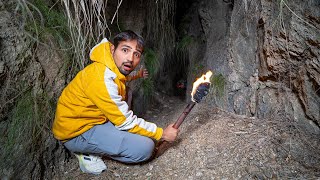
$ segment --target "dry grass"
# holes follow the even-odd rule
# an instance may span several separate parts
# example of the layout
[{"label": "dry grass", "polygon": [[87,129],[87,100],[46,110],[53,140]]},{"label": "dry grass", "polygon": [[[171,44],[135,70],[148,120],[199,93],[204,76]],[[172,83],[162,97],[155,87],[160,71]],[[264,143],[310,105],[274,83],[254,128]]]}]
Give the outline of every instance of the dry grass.
[{"label": "dry grass", "polygon": [[[79,0],[80,1],[63,0],[62,2],[65,8],[65,13],[67,17],[68,21],[69,30],[71,34],[72,46],[74,53],[74,65],[79,67],[77,69],[83,69],[88,62],[88,53],[91,48],[100,40],[108,35],[111,36],[111,32],[109,28],[106,11],[107,5],[107,1],[99,0],[95,1],[91,1]],[[117,15],[122,1],[120,1],[116,11],[113,17],[112,22]]]}]

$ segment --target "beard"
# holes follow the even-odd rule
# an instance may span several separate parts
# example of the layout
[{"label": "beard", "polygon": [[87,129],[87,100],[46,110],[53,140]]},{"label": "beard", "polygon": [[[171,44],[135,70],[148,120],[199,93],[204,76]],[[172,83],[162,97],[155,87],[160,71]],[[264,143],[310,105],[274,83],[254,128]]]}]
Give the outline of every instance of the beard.
[{"label": "beard", "polygon": [[118,68],[121,73],[126,76],[130,74],[134,69],[133,64],[130,62],[124,62],[124,64],[123,62],[119,68]]}]

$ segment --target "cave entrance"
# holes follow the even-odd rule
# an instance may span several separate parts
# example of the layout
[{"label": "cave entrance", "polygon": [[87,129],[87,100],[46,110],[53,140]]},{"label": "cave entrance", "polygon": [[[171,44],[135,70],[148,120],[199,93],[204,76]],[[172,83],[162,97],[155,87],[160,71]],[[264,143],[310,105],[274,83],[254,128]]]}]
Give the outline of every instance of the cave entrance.
[{"label": "cave entrance", "polygon": [[187,0],[185,1],[176,1],[176,9],[174,18],[175,36],[176,37],[175,42],[175,49],[171,57],[166,58],[166,67],[164,70],[165,77],[162,77],[162,83],[158,84],[158,88],[160,88],[170,95],[177,96],[182,99],[186,99],[187,82],[189,70],[189,51],[188,46],[191,42],[191,38],[188,34],[190,26],[191,17],[195,14],[190,13],[190,9],[195,2],[191,0]]},{"label": "cave entrance", "polygon": [[[173,93],[171,93],[175,96],[178,96],[182,98],[183,99],[185,98],[187,86],[188,69],[189,63],[188,59],[184,60],[182,61],[184,62],[179,62],[175,64],[176,65],[172,67],[173,72],[171,79],[172,77],[172,85]],[[177,58],[182,58],[180,57],[179,57]]]}]

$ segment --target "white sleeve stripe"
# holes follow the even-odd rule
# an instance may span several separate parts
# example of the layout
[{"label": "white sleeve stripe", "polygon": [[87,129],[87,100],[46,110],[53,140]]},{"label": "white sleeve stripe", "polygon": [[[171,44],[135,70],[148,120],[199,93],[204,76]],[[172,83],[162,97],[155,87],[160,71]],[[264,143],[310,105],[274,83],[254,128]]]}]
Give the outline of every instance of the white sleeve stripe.
[{"label": "white sleeve stripe", "polygon": [[113,72],[108,68],[106,68],[105,73],[104,79],[107,90],[109,93],[112,100],[117,106],[120,111],[126,118],[126,119],[121,125],[115,126],[120,130],[128,130],[133,128],[136,126],[138,126],[150,132],[151,132],[155,133],[157,129],[157,126],[153,123],[148,122],[141,118],[137,118],[137,116],[133,114],[133,111],[129,110],[128,107],[127,103],[124,101],[122,101],[122,97],[123,96],[119,95],[118,89],[118,85],[114,82],[115,77],[116,79],[116,74]]}]

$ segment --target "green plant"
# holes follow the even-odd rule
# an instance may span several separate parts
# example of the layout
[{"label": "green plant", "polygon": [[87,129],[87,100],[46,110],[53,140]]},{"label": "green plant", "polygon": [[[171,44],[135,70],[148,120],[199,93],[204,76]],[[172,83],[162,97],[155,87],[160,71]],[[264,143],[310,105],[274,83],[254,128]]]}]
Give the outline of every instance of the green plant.
[{"label": "green plant", "polygon": [[25,148],[29,148],[32,143],[33,136],[37,134],[34,125],[35,114],[34,113],[34,105],[30,90],[27,93],[23,95],[21,99],[18,101],[16,105],[12,111],[10,118],[9,116],[10,122],[8,126],[7,133],[5,134],[5,138],[3,154],[1,159],[4,161],[3,165],[12,165],[12,161],[17,159],[28,150]]},{"label": "green plant", "polygon": [[152,94],[154,91],[154,82],[153,80],[156,76],[159,70],[159,66],[158,57],[157,53],[153,50],[148,48],[146,48],[144,54],[144,63],[149,73],[149,77],[145,79],[142,80],[141,87],[145,98],[144,99],[146,102],[151,96],[152,98]]},{"label": "green plant", "polygon": [[178,43],[177,46],[177,50],[181,52],[185,52],[190,44],[192,43],[193,39],[191,36],[186,36],[188,35],[184,36]]},{"label": "green plant", "polygon": [[[68,40],[70,35],[68,29],[67,20],[64,14],[56,8],[55,9],[54,5],[50,8],[46,1],[39,0],[35,0],[31,2],[25,1],[27,2],[20,2],[17,7],[19,7],[18,10],[20,10],[25,20],[24,29],[28,32],[30,37],[37,42],[46,45],[45,42],[47,34],[52,34],[62,48],[67,48],[69,45]],[[60,48],[55,48],[58,49]]]},{"label": "green plant", "polygon": [[0,164],[0,169],[4,169],[10,167],[15,169],[14,173],[18,173],[20,168],[22,170],[27,165],[29,161],[33,161],[35,155],[42,151],[45,146],[44,144],[51,126],[50,122],[54,114],[55,105],[49,97],[45,93],[34,95],[31,90],[27,90],[19,99],[11,112],[8,118],[8,124],[6,133],[3,136],[4,147],[5,148],[1,149],[0,157],[2,160]]},{"label": "green plant", "polygon": [[177,44],[176,49],[176,57],[177,57],[175,62],[171,62],[171,63],[175,63],[179,64],[174,66],[179,68],[181,69],[177,71],[182,71],[186,69],[187,69],[189,59],[188,58],[188,48],[191,43],[192,43],[193,39],[191,36],[187,36],[186,34]]},{"label": "green plant", "polygon": [[143,79],[142,82],[141,86],[144,96],[144,100],[147,101],[151,96],[152,98],[152,95],[154,91],[154,83],[152,79],[150,78],[146,78],[148,79]]},{"label": "green plant", "polygon": [[54,34],[60,35],[62,37],[67,37],[69,34],[68,35],[67,19],[63,13],[57,10],[52,7],[49,7],[46,3],[45,5],[45,1],[41,0],[35,0],[34,3],[34,4],[39,10],[43,16],[44,22],[43,27],[48,28],[46,29]]},{"label": "green plant", "polygon": [[216,74],[218,75],[213,75],[213,77],[211,79],[211,83],[213,86],[213,91],[216,96],[220,98],[224,95],[225,86],[226,82],[226,80],[222,74]]},{"label": "green plant", "polygon": [[[32,1],[18,1],[16,9],[20,13],[23,20],[23,26],[25,33],[29,36],[33,43],[38,45],[45,46],[48,48],[53,49],[57,52],[62,51],[66,52],[63,56],[65,60],[64,63],[70,67],[67,75],[73,77],[82,67],[82,63],[80,63],[74,58],[78,55],[70,51],[73,50],[74,46],[72,43],[71,35],[70,31],[68,27],[68,21],[66,15],[60,10],[61,8],[58,3],[51,5],[47,1],[39,0],[34,0]],[[32,51],[36,52],[38,46],[32,46]]]},{"label": "green plant", "polygon": [[147,48],[145,50],[144,58],[144,62],[147,69],[149,73],[151,78],[155,78],[156,75],[159,70],[160,66],[158,59],[158,55],[157,54],[154,50]]}]

